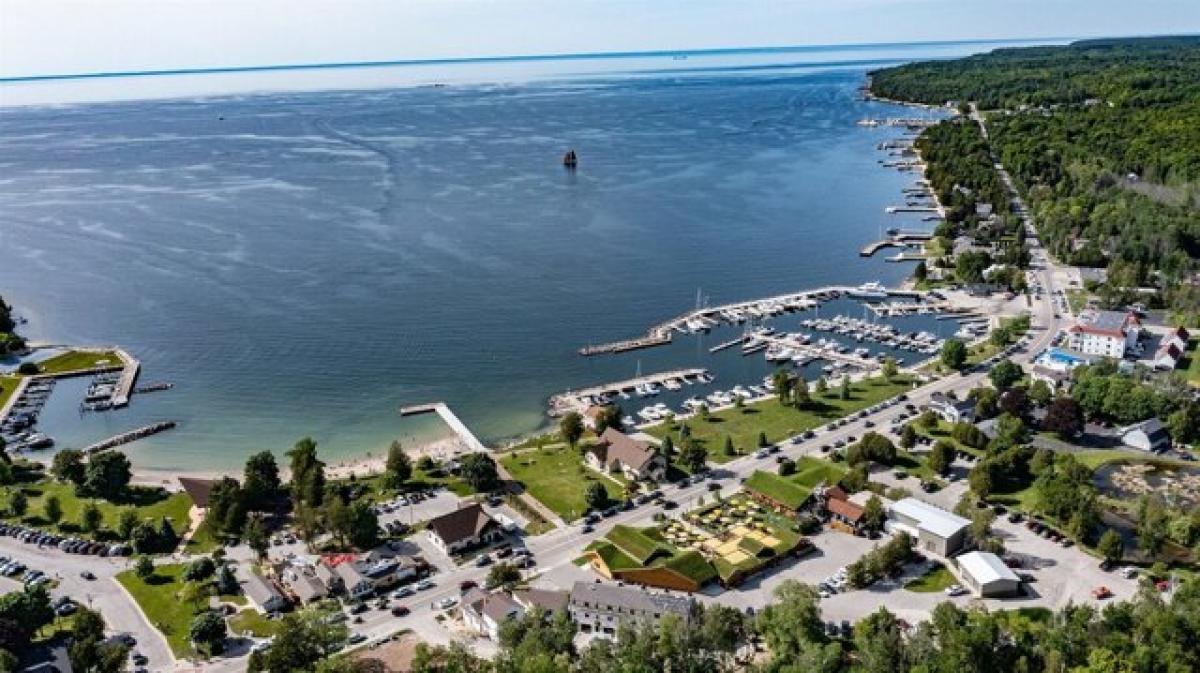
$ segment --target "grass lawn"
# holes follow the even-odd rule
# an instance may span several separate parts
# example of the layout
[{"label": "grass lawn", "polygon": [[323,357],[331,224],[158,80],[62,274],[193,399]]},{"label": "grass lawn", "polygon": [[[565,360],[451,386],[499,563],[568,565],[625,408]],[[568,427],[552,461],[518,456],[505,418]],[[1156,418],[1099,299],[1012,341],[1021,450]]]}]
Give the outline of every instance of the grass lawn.
[{"label": "grass lawn", "polygon": [[547,448],[506,455],[500,461],[508,472],[534,497],[568,522],[583,515],[587,508],[585,500],[586,489],[591,482],[597,482],[603,485],[610,499],[616,499],[622,496],[621,489],[611,480],[584,466],[580,450],[564,446],[559,448]]},{"label": "grass lawn", "polygon": [[793,482],[807,488],[812,489],[822,482],[828,484],[836,484],[845,476],[848,470],[843,466],[830,461],[808,456],[802,456],[796,462],[796,472],[787,478]]},{"label": "grass lawn", "polygon": [[[102,529],[95,537],[99,539],[110,539],[114,537],[111,528],[116,525],[120,510],[128,505],[136,508],[139,518],[152,520],[156,523],[164,516],[170,519],[176,532],[182,535],[189,525],[188,513],[192,505],[190,498],[184,493],[171,493],[162,489],[143,487],[132,487],[128,502],[116,503],[100,499],[94,499],[103,516]],[[28,498],[28,508],[21,521],[45,529],[55,528],[43,516],[45,499],[56,494],[61,504],[63,515],[57,529],[65,533],[76,535],[80,534],[78,526],[83,505],[90,499],[76,496],[74,485],[48,480],[20,486]],[[5,518],[14,519],[6,511]]]},{"label": "grass lawn", "polygon": [[812,489],[791,481],[788,477],[783,477],[773,473],[757,470],[745,480],[743,487],[747,490],[767,498],[774,502],[794,510],[798,509],[811,497]]},{"label": "grass lawn", "polygon": [[[1189,343],[1189,348],[1179,365],[1180,369],[1184,371],[1186,379],[1191,385],[1200,387],[1200,340],[1192,339]],[[2,403],[3,393],[0,393],[0,401]],[[4,380],[0,379],[0,383]]]},{"label": "grass lawn", "polygon": [[117,581],[132,595],[152,625],[163,634],[176,657],[180,658],[194,655],[188,633],[195,614],[189,606],[184,606],[176,596],[183,586],[182,574],[185,566],[181,564],[157,565],[155,575],[146,583],[131,570],[120,573],[116,576]]},{"label": "grass lawn", "polygon": [[1132,463],[1148,463],[1164,467],[1181,467],[1189,464],[1184,461],[1154,456],[1144,456],[1132,454],[1126,451],[1116,450],[1089,450],[1079,452],[1074,455],[1081,463],[1094,470],[1104,465],[1117,462]]},{"label": "grass lawn", "polygon": [[[216,549],[220,544],[220,542],[206,523],[201,522],[197,529],[185,547],[185,551],[192,554],[206,554]],[[182,530],[177,528],[177,532],[182,535]]]},{"label": "grass lawn", "polygon": [[263,614],[252,608],[247,608],[230,617],[228,621],[228,626],[230,634],[239,634],[248,631],[255,637],[260,638],[270,637],[276,634],[278,625],[275,621],[270,620]]},{"label": "grass lawn", "polygon": [[919,593],[931,593],[940,592],[949,587],[957,583],[957,581],[951,572],[943,566],[938,567],[918,578],[907,583],[904,587],[907,590]]},{"label": "grass lawn", "polygon": [[15,391],[22,377],[13,375],[0,376],[0,408],[3,408]]},{"label": "grass lawn", "polygon": [[954,445],[958,452],[969,454],[979,457],[984,456],[984,451],[966,446],[953,438],[951,434],[953,425],[943,420],[939,420],[937,426],[931,430],[918,423],[914,419],[909,421],[918,435],[929,437],[935,442],[939,440],[944,440],[949,442]]},{"label": "grass lawn", "polygon": [[421,470],[414,467],[409,481],[400,489],[392,489],[385,486],[382,475],[374,475],[357,478],[355,483],[366,487],[365,493],[360,497],[371,503],[380,502],[391,499],[403,492],[430,488],[445,487],[459,497],[465,497],[474,493],[473,489],[465,482],[452,475],[430,476]]},{"label": "grass lawn", "polygon": [[[731,408],[710,414],[709,419],[693,418],[686,420],[692,435],[707,451],[709,460],[724,464],[737,456],[725,456],[723,450],[725,436],[731,436],[735,449],[743,454],[757,450],[759,433],[764,432],[769,442],[776,443],[786,438],[827,423],[910,389],[912,381],[911,377],[898,376],[891,383],[878,376],[852,385],[850,400],[839,400],[836,383],[831,383],[831,391],[824,395],[813,395],[813,408],[801,410],[783,406],[774,398],[745,406],[741,409]],[[671,433],[674,444],[679,445],[677,421],[673,427],[664,423],[648,428],[646,433],[661,438]]]},{"label": "grass lawn", "polygon": [[90,369],[100,366],[119,366],[122,362],[113,351],[91,352],[70,350],[37,363],[40,373],[48,374],[53,373],[62,373]]}]

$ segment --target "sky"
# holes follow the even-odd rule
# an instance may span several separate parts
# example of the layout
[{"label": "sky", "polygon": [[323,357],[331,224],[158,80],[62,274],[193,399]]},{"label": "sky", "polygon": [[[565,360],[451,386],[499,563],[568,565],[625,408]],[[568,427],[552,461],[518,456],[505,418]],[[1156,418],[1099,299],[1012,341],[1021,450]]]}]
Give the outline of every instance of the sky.
[{"label": "sky", "polygon": [[439,58],[626,51],[924,41],[1200,33],[1200,0],[714,0],[0,0],[0,78],[104,72]]}]

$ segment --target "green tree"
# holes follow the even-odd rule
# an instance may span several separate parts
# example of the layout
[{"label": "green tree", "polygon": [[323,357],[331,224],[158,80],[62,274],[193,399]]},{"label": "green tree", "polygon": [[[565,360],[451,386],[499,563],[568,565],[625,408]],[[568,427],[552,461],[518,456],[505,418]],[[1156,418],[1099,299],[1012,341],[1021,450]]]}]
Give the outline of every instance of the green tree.
[{"label": "green tree", "polygon": [[411,460],[401,445],[399,441],[393,441],[389,447],[385,469],[385,480],[389,488],[396,489],[402,488],[411,478],[413,469]]},{"label": "green tree", "polygon": [[1071,440],[1083,430],[1083,413],[1078,403],[1070,397],[1059,397],[1050,403],[1042,422],[1042,429],[1056,433],[1061,439]]},{"label": "green tree", "polygon": [[857,659],[863,673],[904,673],[909,670],[905,658],[906,650],[905,637],[895,616],[884,607],[880,608],[859,622],[854,628],[854,642]]},{"label": "green tree", "polygon": [[155,567],[149,556],[142,555],[137,558],[134,565],[134,569],[136,576],[144,582],[148,582],[155,573]]},{"label": "green tree", "polygon": [[898,366],[895,359],[891,357],[884,358],[882,365],[882,374],[885,379],[890,382],[898,375]]},{"label": "green tree", "polygon": [[928,468],[939,475],[945,475],[949,472],[951,465],[956,457],[957,451],[955,447],[952,443],[945,440],[938,440],[933,446],[927,461]]},{"label": "green tree", "polygon": [[765,639],[776,660],[788,661],[798,657],[813,644],[819,644],[825,642],[824,625],[819,606],[819,597],[815,589],[792,579],[786,579],[773,590],[774,601],[761,610],[758,616],[758,631]]},{"label": "green tree", "polygon": [[1124,555],[1124,544],[1120,534],[1116,531],[1112,529],[1106,529],[1099,539],[1097,546],[1097,551],[1108,561],[1115,564],[1121,561]]},{"label": "green tree", "polygon": [[91,533],[95,533],[99,531],[103,520],[103,513],[94,501],[88,501],[82,508],[80,516],[80,526],[83,531]]},{"label": "green tree", "polygon": [[119,539],[126,541],[130,540],[134,529],[139,522],[138,514],[135,508],[131,507],[123,507],[119,512],[115,532]]},{"label": "green tree", "polygon": [[130,461],[122,452],[109,450],[93,454],[89,459],[85,468],[85,474],[82,489],[83,493],[109,500],[117,500],[124,496],[132,475]]},{"label": "green tree", "polygon": [[205,611],[194,617],[189,630],[189,638],[202,651],[212,655],[220,654],[224,650],[224,646],[227,635],[226,621],[218,614],[212,611]]},{"label": "green tree", "polygon": [[186,565],[183,572],[183,578],[187,581],[202,581],[210,578],[216,573],[216,564],[210,557],[202,556]]},{"label": "green tree", "polygon": [[863,512],[863,524],[865,529],[869,531],[882,531],[886,519],[886,515],[880,499],[876,495],[872,494],[864,505]]},{"label": "green tree", "polygon": [[316,507],[321,505],[325,487],[324,462],[317,458],[317,443],[307,437],[297,442],[287,454],[290,460],[291,480],[291,496],[294,502]]},{"label": "green tree", "polygon": [[1053,392],[1050,387],[1044,380],[1039,379],[1032,382],[1029,387],[1028,394],[1030,400],[1039,407],[1045,407],[1053,398]]},{"label": "green tree", "polygon": [[[264,659],[265,669],[271,673],[311,672],[319,661],[341,648],[347,633],[346,627],[339,623],[327,624],[322,614],[316,611],[302,611],[285,615],[279,620],[275,638]],[[457,669],[466,673],[466,669]]]},{"label": "green tree", "polygon": [[587,484],[585,495],[585,503],[592,511],[601,511],[608,505],[608,495],[606,490],[602,484],[596,481],[592,481]]},{"label": "green tree", "polygon": [[705,467],[707,456],[705,449],[695,440],[689,437],[683,444],[679,457],[679,463],[683,466],[690,472],[694,474],[700,471]]},{"label": "green tree", "polygon": [[560,420],[559,427],[560,433],[563,438],[572,448],[576,447],[579,440],[582,436],[584,432],[584,425],[582,416],[578,413],[573,411],[564,415]]},{"label": "green tree", "polygon": [[43,516],[51,525],[57,525],[63,516],[63,511],[59,497],[52,494],[46,498],[43,504]]},{"label": "green tree", "polygon": [[991,368],[988,375],[994,386],[999,390],[1005,390],[1023,378],[1024,374],[1020,366],[1008,359],[1003,359]]},{"label": "green tree", "polygon": [[730,435],[726,435],[724,442],[723,451],[724,455],[729,456],[733,456],[737,453]]},{"label": "green tree", "polygon": [[1160,498],[1149,496],[1144,496],[1138,501],[1136,530],[1139,548],[1147,555],[1152,558],[1157,557],[1161,551],[1168,537],[1167,527],[1168,523],[1167,512]]},{"label": "green tree", "polygon": [[913,448],[916,444],[918,435],[917,431],[912,423],[908,423],[903,426],[900,437],[899,443],[902,448],[909,449]]},{"label": "green tree", "polygon": [[255,554],[256,558],[261,559],[267,558],[266,557],[269,546],[269,537],[265,523],[261,516],[254,515],[248,518],[247,524],[244,529],[244,537],[248,546]]},{"label": "green tree", "polygon": [[84,452],[73,449],[65,449],[56,453],[52,461],[51,472],[57,479],[71,483],[77,486],[83,483],[85,476]]},{"label": "green tree", "polygon": [[851,385],[849,377],[847,376],[842,378],[840,385],[839,398],[844,401],[850,400],[851,396]]},{"label": "green tree", "polygon": [[796,378],[792,385],[792,398],[794,406],[799,409],[808,408],[811,404],[811,396],[809,390],[807,381],[802,376]]},{"label": "green tree", "polygon": [[955,338],[950,338],[945,341],[942,347],[940,356],[942,364],[948,368],[955,370],[961,369],[965,363],[967,358],[967,350],[965,345],[962,341]]},{"label": "green tree", "polygon": [[792,390],[792,378],[789,372],[779,368],[772,376],[772,384],[778,400],[781,405],[787,405],[790,403]]},{"label": "green tree", "polygon": [[460,461],[461,477],[475,492],[485,492],[493,490],[500,485],[498,474],[495,463],[491,457],[481,451],[464,456]]},{"label": "green tree", "polygon": [[250,510],[262,510],[270,508],[275,502],[282,489],[282,484],[279,474],[279,470],[274,455],[269,451],[262,451],[249,457],[245,465],[242,491],[245,507]]},{"label": "green tree", "polygon": [[28,499],[23,490],[19,488],[15,488],[10,493],[8,506],[9,510],[14,516],[19,517],[23,516],[26,512],[28,507]]},{"label": "green tree", "polygon": [[490,589],[501,587],[509,589],[521,582],[522,578],[520,570],[515,566],[509,563],[499,563],[491,567],[486,578],[485,586]]},{"label": "green tree", "polygon": [[616,405],[604,405],[594,419],[594,430],[597,435],[602,435],[606,429],[611,428],[619,431],[622,427],[621,421],[623,413],[620,407]]}]

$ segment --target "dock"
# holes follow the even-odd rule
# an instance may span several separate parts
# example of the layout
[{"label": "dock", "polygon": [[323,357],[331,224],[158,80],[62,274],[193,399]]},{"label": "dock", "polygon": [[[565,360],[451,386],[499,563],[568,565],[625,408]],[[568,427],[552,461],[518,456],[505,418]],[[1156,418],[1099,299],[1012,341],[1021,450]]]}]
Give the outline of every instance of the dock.
[{"label": "dock", "polygon": [[879,368],[881,363],[848,353],[840,353],[833,350],[822,348],[816,345],[804,343],[786,336],[767,335],[761,335],[756,338],[768,343],[786,347],[796,352],[810,357],[815,360],[822,360],[839,363],[867,371]]},{"label": "dock", "polygon": [[739,337],[719,344],[710,348],[708,352],[715,353],[743,343],[748,339],[748,335],[743,335]]},{"label": "dock", "polygon": [[132,442],[176,427],[177,421],[165,421],[143,426],[120,434],[82,448],[83,453],[90,454]]},{"label": "dock", "polygon": [[435,402],[431,403],[407,406],[399,408],[401,417],[432,413],[436,413],[443,421],[459,438],[471,452],[488,452],[487,448],[453,412],[445,402]]},{"label": "dock", "polygon": [[581,413],[594,404],[596,397],[619,395],[622,391],[630,391],[647,384],[661,385],[671,381],[677,381],[681,383],[694,383],[688,379],[698,379],[708,372],[702,368],[690,368],[662,372],[640,376],[626,380],[602,384],[565,392],[552,396],[549,401],[549,413],[553,416],[560,416],[572,411]]},{"label": "dock", "polygon": [[933,213],[942,214],[940,208],[935,206],[889,206],[885,208],[885,212],[891,214],[914,213]]},{"label": "dock", "polygon": [[121,373],[110,400],[112,408],[120,408],[128,405],[134,384],[140,371],[140,362],[122,348],[116,348],[114,352],[122,362],[123,366]]},{"label": "dock", "polygon": [[918,232],[905,231],[898,232],[886,238],[869,244],[860,250],[860,256],[865,257],[871,257],[881,249],[889,247],[907,247],[923,243],[931,240],[935,235],[931,232]]}]

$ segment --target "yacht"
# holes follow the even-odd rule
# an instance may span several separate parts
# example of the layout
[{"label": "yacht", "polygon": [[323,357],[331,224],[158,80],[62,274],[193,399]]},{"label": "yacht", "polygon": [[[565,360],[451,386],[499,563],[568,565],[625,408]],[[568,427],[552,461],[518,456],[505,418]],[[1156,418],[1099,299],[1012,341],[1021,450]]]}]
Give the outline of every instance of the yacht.
[{"label": "yacht", "polygon": [[752,393],[748,389],[741,385],[739,385],[734,387],[731,391],[733,395],[747,399],[753,397]]},{"label": "yacht", "polygon": [[646,407],[637,412],[639,417],[647,421],[655,421],[660,419],[661,415],[659,411],[655,407],[652,406]]},{"label": "yacht", "polygon": [[667,379],[663,384],[664,388],[668,390],[675,391],[682,389],[682,384],[678,380],[674,379]]},{"label": "yacht", "polygon": [[871,300],[877,300],[886,299],[888,296],[886,289],[883,285],[877,282],[868,282],[848,291],[849,296],[855,298]]},{"label": "yacht", "polygon": [[705,404],[704,400],[698,397],[694,396],[689,398],[683,402],[683,406],[688,409],[694,411]]}]

